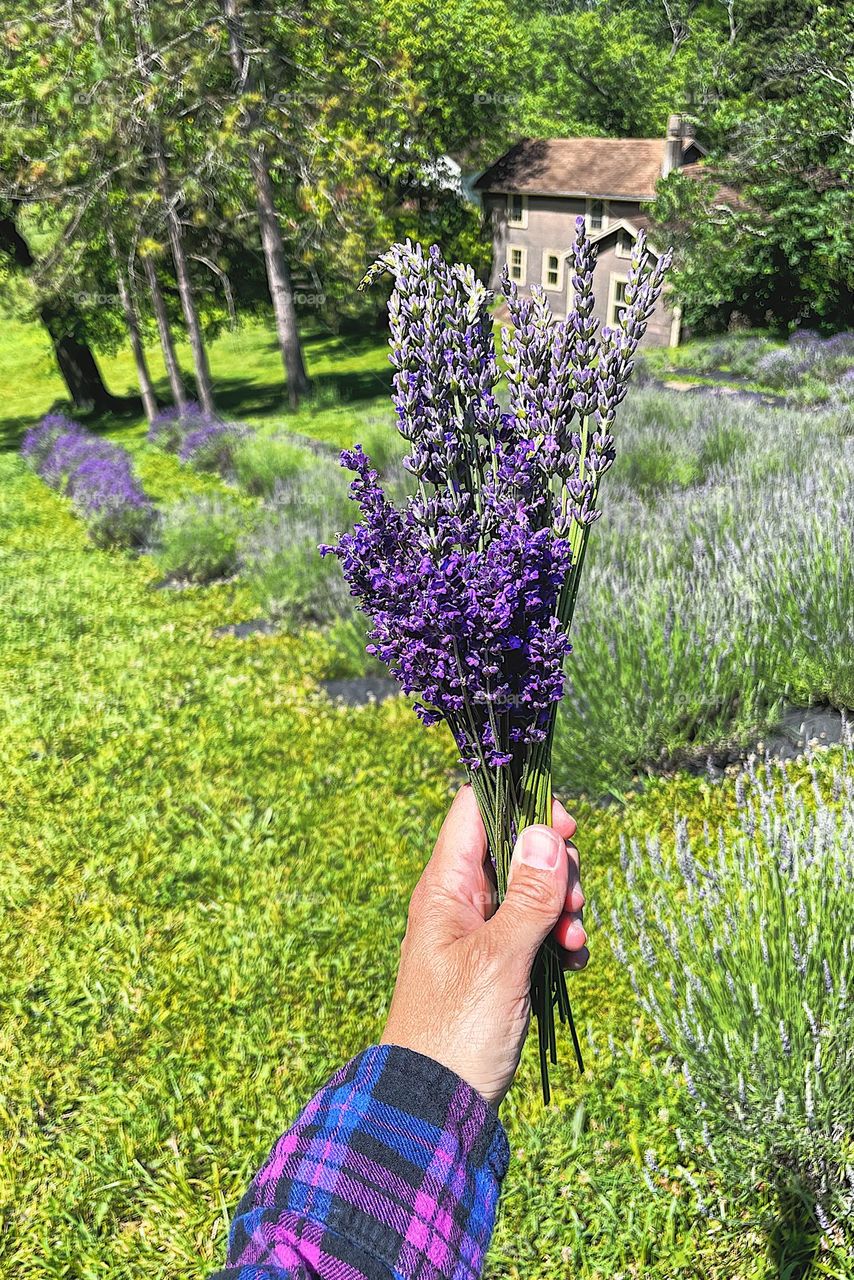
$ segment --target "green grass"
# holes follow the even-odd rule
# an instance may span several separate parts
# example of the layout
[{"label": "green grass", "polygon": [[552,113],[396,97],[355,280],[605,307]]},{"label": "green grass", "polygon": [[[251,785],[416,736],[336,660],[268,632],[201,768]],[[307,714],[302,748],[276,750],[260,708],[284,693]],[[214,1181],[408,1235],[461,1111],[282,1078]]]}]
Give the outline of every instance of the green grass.
[{"label": "green grass", "polygon": [[[222,1254],[228,1212],[270,1143],[329,1071],[378,1035],[393,979],[406,904],[454,784],[454,752],[442,731],[423,731],[402,700],[350,712],[327,703],[315,685],[333,657],[321,635],[213,639],[212,627],[247,616],[240,586],[174,594],[151,590],[157,572],[149,561],[93,550],[64,504],[8,453],[0,459],[3,791],[0,818],[2,930],[0,1204],[6,1223],[0,1261],[15,1277],[201,1277]],[[665,1146],[680,1099],[665,1094],[642,1037],[625,1060],[603,1050],[607,1033],[632,1044],[635,1007],[610,953],[593,932],[593,964],[571,987],[579,1022],[592,1028],[600,1050],[583,1081],[575,1078],[566,1042],[555,1081],[560,1106],[544,1113],[538,1100],[536,1055],[529,1051],[505,1112],[514,1156],[490,1265],[492,1276],[574,1275],[609,1278],[637,1265],[652,1277],[763,1275],[750,1251],[733,1253],[679,1203],[651,1197],[638,1177],[646,1145]],[[654,784],[629,810],[578,808],[588,894],[601,895],[622,833],[641,835],[688,811],[696,827],[725,813],[728,790],[688,779]]]},{"label": "green grass", "polygon": [[[297,430],[340,446],[351,442],[353,419],[388,414],[389,369],[385,334],[351,335],[313,331],[304,340],[305,358],[314,389],[314,400],[295,415],[287,410],[281,361],[271,330],[259,322],[248,322],[234,331],[227,331],[210,345],[210,360],[218,407],[222,414],[255,425]],[[0,412],[0,447],[15,447],[24,429],[58,402],[66,402],[68,393],[57,371],[47,336],[40,326],[4,317],[0,359],[0,380],[5,392]],[[107,387],[118,397],[131,397],[138,393],[132,359],[126,351],[98,358]],[[145,425],[140,410],[129,403],[127,412],[102,419],[98,426],[131,447],[144,439]],[[159,347],[149,346],[148,358],[162,404],[170,402]],[[178,356],[189,387],[191,365],[187,344],[178,343]]]}]

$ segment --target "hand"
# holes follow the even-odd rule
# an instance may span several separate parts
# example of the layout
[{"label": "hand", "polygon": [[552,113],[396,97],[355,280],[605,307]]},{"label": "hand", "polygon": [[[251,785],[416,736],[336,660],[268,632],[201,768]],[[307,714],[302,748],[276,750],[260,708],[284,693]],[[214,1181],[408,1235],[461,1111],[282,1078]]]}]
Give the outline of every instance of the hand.
[{"label": "hand", "polygon": [[530,1020],[530,974],[538,949],[551,931],[562,949],[565,968],[580,969],[587,963],[586,935],[582,923],[583,896],[580,885],[578,852],[569,842],[577,826],[558,801],[553,804],[553,826],[536,825],[522,831],[512,857],[507,894],[498,909],[493,871],[488,858],[486,834],[471,787],[465,785],[457,795],[443,825],[433,855],[412,895],[397,981],[382,1042],[409,1048],[436,1060],[459,1075],[496,1107],[501,1103],[515,1075]]}]

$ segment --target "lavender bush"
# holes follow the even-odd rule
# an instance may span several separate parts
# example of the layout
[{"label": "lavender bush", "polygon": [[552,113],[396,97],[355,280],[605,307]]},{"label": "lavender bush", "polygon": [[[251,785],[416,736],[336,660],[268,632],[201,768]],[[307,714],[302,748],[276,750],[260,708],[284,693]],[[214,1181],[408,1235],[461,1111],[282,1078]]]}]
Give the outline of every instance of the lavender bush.
[{"label": "lavender bush", "polygon": [[83,431],[79,424],[61,414],[48,414],[35,426],[29,429],[24,436],[21,447],[21,454],[37,472],[51,451],[58,436]]},{"label": "lavender bush", "polygon": [[84,520],[93,541],[100,546],[140,547],[149,540],[156,522],[156,511],[134,474],[129,454],[118,445],[88,432],[79,424],[60,415],[49,415],[24,436],[21,452],[45,482],[70,499],[75,509]]},{"label": "lavender bush", "polygon": [[316,461],[316,455],[300,444],[296,443],[287,435],[267,435],[252,433],[240,443],[234,454],[233,466],[235,481],[246,493],[267,498],[272,497],[278,485],[312,469]]},{"label": "lavender bush", "polygon": [[216,416],[205,413],[197,404],[190,404],[183,409],[171,408],[160,412],[151,423],[148,433],[149,442],[168,452],[176,453],[181,461],[201,472],[213,472],[229,477],[234,473],[235,456],[240,446],[250,435],[249,429],[243,425],[225,421]]},{"label": "lavender bush", "polygon": [[[389,500],[360,445],[341,458],[356,474],[350,492],[361,508],[362,521],[323,552],[337,555],[352,594],[371,621],[369,652],[383,660],[407,693],[417,694],[416,711],[427,725],[443,719],[450,727],[480,805],[502,896],[515,837],[522,826],[551,819],[551,747],[556,708],[563,694],[568,639],[590,528],[598,517],[599,482],[615,458],[611,428],[626,392],[634,354],[660,291],[669,257],[651,263],[642,235],[633,253],[620,326],[600,332],[592,314],[594,254],[579,218],[572,252],[575,309],[565,321],[555,320],[542,289],[523,299],[505,275],[502,289],[513,326],[502,335],[510,412],[503,412],[497,393],[502,376],[492,337],[491,296],[468,267],[446,264],[438,251],[398,244],[380,258],[365,282],[388,270],[395,279],[389,309],[396,423],[409,448],[405,463],[418,488],[400,507]],[[532,1004],[537,1017],[544,1093],[548,1096],[548,1058],[555,1058],[554,1011],[569,1020],[580,1064],[565,984],[554,943],[543,948],[532,982]]]},{"label": "lavender bush", "polygon": [[187,405],[182,409],[170,407],[159,412],[151,422],[147,435],[148,442],[168,452],[177,454],[184,439],[187,434],[203,425],[210,420],[198,404],[193,403]]},{"label": "lavender bush", "polygon": [[[706,831],[701,839],[691,838],[684,823],[677,824],[674,846],[663,847],[658,837],[622,847],[623,882],[610,884],[617,903],[612,914],[613,941],[618,960],[626,965],[642,1009],[654,1023],[666,1050],[680,1062],[696,1122],[690,1155],[708,1166],[718,1203],[714,1215],[725,1220],[744,1211],[756,1216],[760,1188],[766,1194],[763,1224],[771,1235],[798,1239],[816,1228],[834,1249],[854,1246],[854,901],[854,779],[850,741],[827,795],[813,781],[813,795],[790,781],[787,766],[750,767],[737,779],[735,835]],[[698,1207],[709,1214],[713,1208],[701,1194]]]},{"label": "lavender bush", "polygon": [[332,562],[318,558],[316,551],[318,543],[329,537],[334,529],[347,519],[347,503],[342,491],[337,469],[330,462],[315,458],[312,466],[277,484],[271,498],[265,505],[257,526],[242,542],[241,553],[245,579],[251,593],[266,615],[289,627],[332,623],[353,612],[348,592]]},{"label": "lavender bush", "polygon": [[236,503],[220,497],[203,495],[177,504],[165,512],[158,531],[156,559],[165,576],[178,581],[201,584],[229,577],[237,570],[239,557],[238,548],[246,529],[247,513]]},{"label": "lavender bush", "polygon": [[224,476],[232,476],[234,469],[235,454],[242,442],[247,438],[248,429],[239,424],[213,419],[196,427],[185,435],[179,449],[179,459],[201,472],[214,472]]},{"label": "lavender bush", "polygon": [[824,339],[816,331],[802,330],[792,334],[787,347],[772,350],[755,365],[755,377],[766,385],[799,393],[801,397],[812,400],[832,398],[836,385],[854,368],[854,334],[839,333]]},{"label": "lavender bush", "polygon": [[[567,673],[567,697],[556,727],[554,774],[564,788],[579,779],[594,794],[625,789],[634,771],[659,767],[662,758],[690,750],[701,765],[712,743],[753,743],[773,724],[783,704],[825,701],[854,708],[854,528],[848,515],[854,506],[854,442],[836,413],[813,413],[806,432],[800,413],[713,402],[686,402],[646,391],[627,402],[621,429],[622,446],[609,489],[609,521],[598,532],[597,556],[589,568],[574,624],[577,651]],[[727,433],[738,433],[731,457],[712,462],[697,485],[686,488],[667,483],[637,491],[632,466],[620,468],[668,438],[662,426],[675,411],[682,416],[670,433],[675,453],[695,457],[730,448]]]}]

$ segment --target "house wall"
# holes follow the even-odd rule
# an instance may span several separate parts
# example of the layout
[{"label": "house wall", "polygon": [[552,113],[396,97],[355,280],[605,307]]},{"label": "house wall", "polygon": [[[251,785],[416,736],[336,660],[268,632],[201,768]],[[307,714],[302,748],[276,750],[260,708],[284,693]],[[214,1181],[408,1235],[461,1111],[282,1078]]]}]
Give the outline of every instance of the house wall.
[{"label": "house wall", "polygon": [[[575,218],[586,213],[586,200],[579,198],[528,196],[527,227],[521,228],[508,226],[504,193],[483,193],[484,214],[492,230],[493,252],[490,287],[497,288],[512,245],[526,250],[525,281],[519,291],[528,295],[532,284],[543,284],[544,254],[557,251],[564,252],[570,248],[575,232]],[[606,323],[608,307],[611,274],[625,275],[628,259],[617,258],[613,242],[599,248],[594,284],[595,314],[601,323]],[[661,298],[649,322],[644,343],[651,345],[669,345],[673,312]],[[636,224],[647,222],[643,205],[636,201],[611,201],[607,215],[611,223],[624,218]],[[567,308],[567,281],[565,272],[558,288],[546,288],[553,310],[563,317]]]},{"label": "house wall", "polygon": [[[599,247],[594,275],[594,313],[601,323],[611,323],[612,318],[609,312],[614,280],[625,279],[630,264],[628,259],[617,256],[615,239]],[[646,331],[641,345],[662,346],[670,345],[673,312],[662,296],[657,301],[654,312],[648,321]]]}]

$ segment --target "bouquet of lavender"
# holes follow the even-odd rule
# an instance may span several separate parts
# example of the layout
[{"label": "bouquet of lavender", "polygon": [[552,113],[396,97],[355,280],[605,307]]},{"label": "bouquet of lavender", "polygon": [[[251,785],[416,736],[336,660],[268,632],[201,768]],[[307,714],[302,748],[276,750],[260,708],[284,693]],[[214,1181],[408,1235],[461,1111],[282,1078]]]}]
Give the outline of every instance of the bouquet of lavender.
[{"label": "bouquet of lavender", "polygon": [[[389,306],[396,426],[411,448],[404,465],[414,478],[414,492],[401,508],[388,500],[361,445],[342,454],[342,464],[357,473],[350,492],[361,508],[361,522],[321,553],[337,555],[352,594],[371,621],[369,652],[383,660],[408,694],[418,695],[415,710],[426,725],[445,720],[455,739],[484,820],[500,898],[506,889],[510,858],[518,832],[528,824],[551,822],[551,748],[557,706],[562,696],[570,629],[591,525],[599,518],[599,482],[614,460],[612,427],[632,370],[632,359],[661,289],[669,255],[653,259],[640,234],[633,253],[619,326],[600,331],[593,315],[593,252],[580,217],[572,249],[574,308],[565,321],[554,319],[542,289],[523,299],[505,274],[501,287],[513,327],[503,330],[504,375],[495,352],[490,294],[468,266],[445,263],[437,247],[395,245],[369,270],[362,287],[387,270],[395,279]],[[580,1069],[581,1057],[557,947],[551,940],[541,951],[532,979],[532,1005],[537,1021],[544,1097],[548,1100],[548,1060],[556,1061],[555,1010],[570,1026]],[[503,379],[510,411],[503,409],[497,393]]]}]

